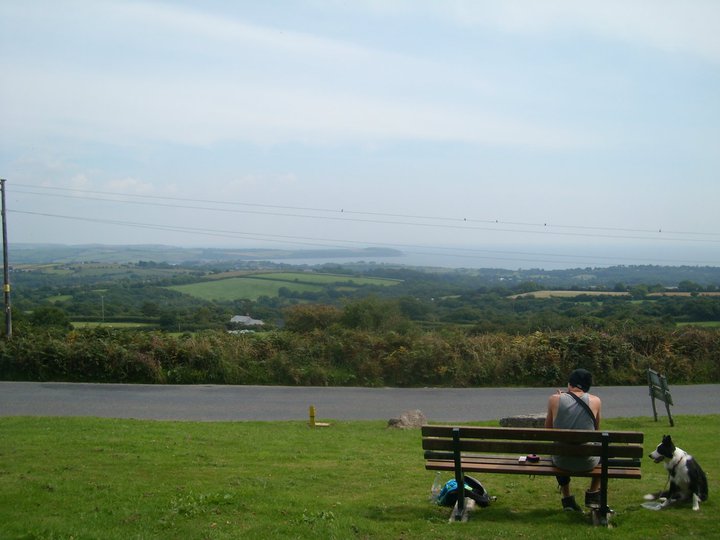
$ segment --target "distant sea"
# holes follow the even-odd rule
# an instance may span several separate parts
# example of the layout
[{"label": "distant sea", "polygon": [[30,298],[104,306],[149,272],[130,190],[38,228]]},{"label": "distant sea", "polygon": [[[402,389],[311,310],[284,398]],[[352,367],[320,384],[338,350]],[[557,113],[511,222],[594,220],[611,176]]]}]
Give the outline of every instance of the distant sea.
[{"label": "distant sea", "polygon": [[344,264],[355,262],[426,267],[459,268],[499,268],[513,270],[535,268],[549,270],[574,268],[645,265],[676,266],[711,266],[720,267],[720,247],[692,246],[623,245],[619,246],[560,246],[516,245],[512,246],[473,247],[459,246],[439,250],[435,248],[400,248],[404,254],[399,256],[362,258],[352,257],[270,259],[274,261],[297,265]]}]

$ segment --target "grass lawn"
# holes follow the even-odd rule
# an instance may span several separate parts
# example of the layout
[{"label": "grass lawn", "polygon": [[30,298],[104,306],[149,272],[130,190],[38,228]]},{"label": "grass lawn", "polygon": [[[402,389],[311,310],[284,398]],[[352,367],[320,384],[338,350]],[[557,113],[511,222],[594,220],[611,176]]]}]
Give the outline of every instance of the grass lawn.
[{"label": "grass lawn", "polygon": [[[514,538],[639,538],[718,538],[716,498],[720,488],[720,455],[717,451],[720,415],[677,416],[675,428],[648,418],[606,420],[606,429],[638,430],[646,433],[645,453],[649,453],[664,433],[671,433],[680,445],[693,453],[709,475],[711,496],[698,513],[684,507],[657,512],[641,508],[642,494],[663,488],[666,477],[663,467],[644,459],[642,481],[610,480],[610,504],[617,512],[612,530],[591,527],[588,516],[562,513],[554,478],[490,475],[480,478],[491,494],[499,497],[491,507],[479,510],[467,524],[448,524],[449,509],[432,505],[427,498],[435,473],[424,470],[419,430],[390,430],[380,421],[333,422],[331,427],[312,430],[302,422],[167,422],[82,418],[0,417],[0,539],[80,539],[369,538]],[[583,490],[587,481],[574,479],[575,490]]]}]

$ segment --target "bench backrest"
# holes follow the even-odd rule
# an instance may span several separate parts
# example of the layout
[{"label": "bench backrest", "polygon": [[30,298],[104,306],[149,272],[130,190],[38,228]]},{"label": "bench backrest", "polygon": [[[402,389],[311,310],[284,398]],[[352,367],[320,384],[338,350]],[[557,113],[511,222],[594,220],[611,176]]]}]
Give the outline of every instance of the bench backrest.
[{"label": "bench backrest", "polygon": [[[641,458],[643,454],[643,442],[644,436],[642,432],[573,430],[532,428],[500,428],[492,427],[427,425],[422,427],[422,446],[428,459],[438,452],[452,452],[459,446],[459,451],[466,453],[489,453],[523,455],[531,453],[545,455],[602,456],[604,441],[608,458]],[[458,428],[459,442],[454,442],[453,431]]]}]

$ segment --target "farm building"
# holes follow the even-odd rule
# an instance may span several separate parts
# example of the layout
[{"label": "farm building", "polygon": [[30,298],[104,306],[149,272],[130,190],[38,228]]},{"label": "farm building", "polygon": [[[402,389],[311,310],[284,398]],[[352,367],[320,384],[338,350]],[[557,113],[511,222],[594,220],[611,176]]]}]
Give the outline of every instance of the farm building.
[{"label": "farm building", "polygon": [[264,321],[257,319],[255,319],[248,315],[236,315],[231,318],[230,321],[232,323],[244,326],[264,326]]}]

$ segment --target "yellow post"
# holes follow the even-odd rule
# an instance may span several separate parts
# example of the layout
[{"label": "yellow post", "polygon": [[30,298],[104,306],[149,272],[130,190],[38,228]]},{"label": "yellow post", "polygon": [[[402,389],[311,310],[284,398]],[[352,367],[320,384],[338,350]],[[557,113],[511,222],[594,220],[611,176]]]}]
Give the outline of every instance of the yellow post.
[{"label": "yellow post", "polygon": [[309,423],[310,427],[315,427],[316,423],[315,421],[316,411],[314,406],[310,404],[309,411]]}]

